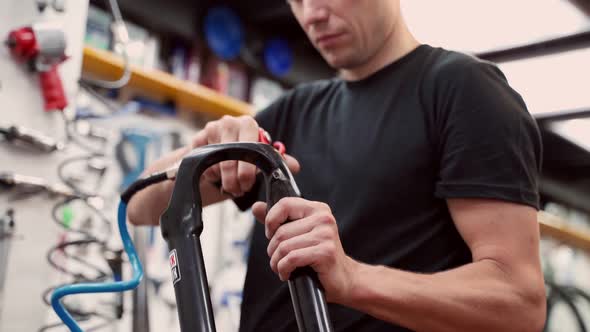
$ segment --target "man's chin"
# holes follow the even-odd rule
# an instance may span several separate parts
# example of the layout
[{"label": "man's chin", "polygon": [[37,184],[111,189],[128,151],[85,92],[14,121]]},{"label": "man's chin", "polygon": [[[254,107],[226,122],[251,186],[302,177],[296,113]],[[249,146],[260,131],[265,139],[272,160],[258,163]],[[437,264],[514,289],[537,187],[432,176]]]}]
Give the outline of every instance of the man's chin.
[{"label": "man's chin", "polygon": [[342,51],[337,53],[335,52],[325,52],[319,51],[323,58],[329,66],[336,70],[345,70],[357,67],[358,65],[362,63],[358,57],[353,54],[350,54],[350,52],[342,52],[345,50],[339,50]]},{"label": "man's chin", "polygon": [[324,56],[324,60],[328,63],[328,65],[334,69],[339,70],[346,69],[352,67],[352,62],[351,60],[344,57],[338,56]]},{"label": "man's chin", "polygon": [[344,70],[351,70],[357,68],[359,66],[358,62],[348,60],[348,61],[341,60],[339,61],[327,61],[328,65],[332,68],[339,71]]}]

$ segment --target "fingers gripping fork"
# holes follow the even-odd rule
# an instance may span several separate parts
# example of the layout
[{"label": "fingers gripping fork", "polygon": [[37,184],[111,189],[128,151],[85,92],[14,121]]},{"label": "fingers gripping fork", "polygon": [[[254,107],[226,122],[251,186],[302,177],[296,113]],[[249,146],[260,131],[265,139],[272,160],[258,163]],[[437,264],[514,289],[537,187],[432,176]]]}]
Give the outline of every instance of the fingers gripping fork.
[{"label": "fingers gripping fork", "polygon": [[[168,244],[170,251],[170,259],[181,330],[195,332],[209,332],[216,331],[202,251],[199,237],[203,229],[201,200],[199,186],[200,177],[207,168],[222,161],[237,160],[253,163],[263,172],[266,189],[266,198],[269,209],[283,197],[299,197],[300,193],[291,174],[279,153],[271,145],[259,143],[230,143],[206,146],[196,150],[190,155],[184,158],[179,167],[173,192],[168,208],[161,217],[162,234]],[[319,281],[312,268],[295,269],[288,283],[299,331],[314,332],[332,331],[325,298]]]}]

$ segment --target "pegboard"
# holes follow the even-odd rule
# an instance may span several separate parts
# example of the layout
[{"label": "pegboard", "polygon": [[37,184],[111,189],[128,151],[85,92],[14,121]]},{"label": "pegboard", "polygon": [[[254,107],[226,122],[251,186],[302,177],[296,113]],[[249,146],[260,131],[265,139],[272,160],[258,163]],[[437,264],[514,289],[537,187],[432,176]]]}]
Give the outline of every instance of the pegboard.
[{"label": "pegboard", "polygon": [[[15,208],[16,235],[10,242],[5,284],[0,289],[0,331],[37,331],[41,326],[58,321],[51,309],[42,302],[40,294],[50,286],[68,280],[51,268],[45,260],[46,251],[56,243],[61,231],[51,220],[51,210],[58,200],[49,198],[43,194],[20,201],[10,201],[10,195],[0,194],[0,214],[10,207]],[[232,296],[225,305],[220,299],[241,290],[245,271],[242,245],[236,247],[235,242],[243,242],[249,232],[253,222],[251,214],[240,214],[231,201],[204,209],[206,227],[201,238],[208,272],[212,286],[212,296],[215,306],[217,322],[221,329],[228,331],[236,330],[239,319],[239,300]],[[59,140],[65,139],[65,129],[61,114],[43,112],[43,102],[38,77],[11,57],[7,48],[0,45],[0,103],[3,107],[0,123],[24,126],[42,132]],[[61,23],[67,36],[69,59],[59,69],[70,104],[69,112],[74,110],[76,101],[83,105],[83,99],[77,91],[82,59],[82,49],[88,6],[88,0],[66,0],[66,13],[60,14],[49,10],[42,15],[38,14],[35,0],[5,0],[0,6],[0,40],[6,37],[10,30],[43,20]],[[14,147],[0,141],[0,172],[10,171],[25,175],[40,177],[58,184],[57,167],[66,158],[88,154],[70,144],[64,151],[42,154]],[[145,268],[155,270],[155,276],[160,271],[165,282],[159,299],[151,294],[150,305],[152,331],[178,331],[176,310],[167,307],[162,298],[166,298],[168,302],[175,301],[167,265],[156,262],[155,266],[147,264]],[[180,131],[185,139],[195,134],[197,129],[174,118],[163,119],[134,115],[95,121],[95,125],[116,134],[124,127],[143,127],[163,132],[171,130]],[[121,180],[119,172],[109,172],[102,187],[108,191],[99,194],[111,194]],[[131,315],[127,313],[121,321],[105,330],[131,331]],[[79,300],[90,305],[97,299],[86,295]],[[125,294],[128,313],[131,305],[131,291]],[[104,210],[116,225],[114,214]],[[162,242],[158,228],[156,236]]]},{"label": "pegboard", "polygon": [[[10,201],[10,196],[0,194],[0,214],[8,207],[15,208],[16,235],[11,241],[4,287],[0,299],[0,331],[35,331],[43,324],[47,307],[42,303],[40,294],[48,286],[42,280],[47,280],[51,268],[43,260],[47,248],[52,244],[58,229],[50,220],[51,207],[54,203],[42,195],[21,201]],[[38,12],[35,0],[3,0],[0,6],[0,40],[4,40],[11,30],[42,21],[53,22],[63,27],[67,40],[67,54],[71,57],[58,68],[71,106],[76,94],[82,59],[82,48],[88,5],[88,0],[64,0],[65,12],[59,13],[48,7],[42,15]],[[0,48],[0,105],[2,105],[0,123],[23,126],[39,131],[56,138],[63,139],[65,135],[63,120],[60,114],[44,112],[39,80],[36,74],[31,73],[25,65],[16,62],[11,56],[7,47],[2,44]],[[50,181],[57,181],[56,167],[60,161],[79,152],[71,149],[51,154],[42,154],[10,146],[0,141],[0,172],[12,171],[31,176],[42,177]]]}]

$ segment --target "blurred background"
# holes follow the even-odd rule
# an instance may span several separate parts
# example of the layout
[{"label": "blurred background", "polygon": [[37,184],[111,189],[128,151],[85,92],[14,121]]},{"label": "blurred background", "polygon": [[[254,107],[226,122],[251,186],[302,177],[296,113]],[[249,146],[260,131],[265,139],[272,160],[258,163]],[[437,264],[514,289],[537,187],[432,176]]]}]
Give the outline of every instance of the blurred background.
[{"label": "blurred background", "polygon": [[[0,174],[0,331],[65,331],[47,301],[55,286],[77,282],[128,279],[132,274],[116,228],[116,203],[121,190],[130,184],[152,160],[184,144],[208,122],[224,115],[254,114],[297,84],[336,76],[305,37],[285,1],[273,0],[3,0],[0,6],[0,39],[7,41],[0,48]],[[521,93],[542,132],[544,155],[541,188],[543,211],[539,216],[549,312],[545,331],[586,331],[590,326],[590,64],[590,0],[448,1],[401,0],[404,15],[411,29],[421,42],[468,53],[498,64],[514,88]],[[67,297],[65,304],[87,331],[180,331],[166,245],[158,227],[132,227],[131,232],[147,274],[138,290],[123,294],[99,294]],[[254,221],[250,213],[241,213],[229,202],[205,208],[205,229],[201,237],[218,331],[237,331],[249,236]]]}]

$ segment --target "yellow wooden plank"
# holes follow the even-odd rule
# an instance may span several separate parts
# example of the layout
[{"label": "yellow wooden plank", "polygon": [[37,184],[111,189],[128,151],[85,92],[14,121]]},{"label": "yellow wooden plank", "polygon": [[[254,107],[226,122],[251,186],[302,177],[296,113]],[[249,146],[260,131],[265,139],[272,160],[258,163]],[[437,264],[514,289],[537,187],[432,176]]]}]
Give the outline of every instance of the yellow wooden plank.
[{"label": "yellow wooden plank", "polygon": [[[173,100],[179,106],[198,112],[204,112],[216,116],[230,115],[234,116],[245,115],[254,115],[254,108],[249,104],[221,94],[204,86],[181,80],[167,73],[156,70],[148,70],[132,65],[132,75],[128,86],[139,91],[143,94],[161,99]],[[85,75],[90,75],[104,79],[115,79],[121,76],[123,72],[123,64],[122,59],[110,52],[85,46],[83,59],[82,70]]]},{"label": "yellow wooden plank", "polygon": [[558,217],[543,211],[538,213],[538,219],[540,226],[541,235],[551,237],[572,247],[590,252],[590,232],[580,230],[568,225],[565,221]]}]

